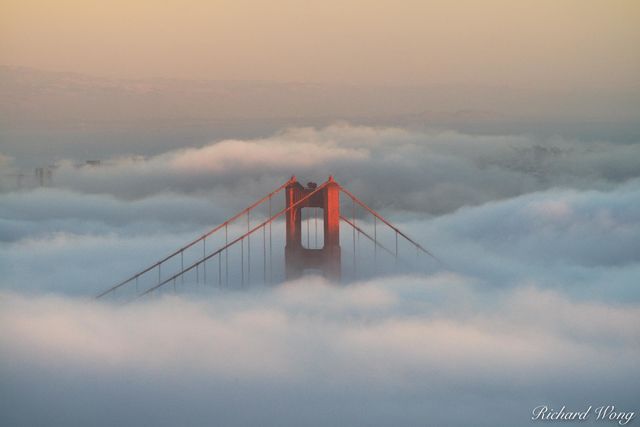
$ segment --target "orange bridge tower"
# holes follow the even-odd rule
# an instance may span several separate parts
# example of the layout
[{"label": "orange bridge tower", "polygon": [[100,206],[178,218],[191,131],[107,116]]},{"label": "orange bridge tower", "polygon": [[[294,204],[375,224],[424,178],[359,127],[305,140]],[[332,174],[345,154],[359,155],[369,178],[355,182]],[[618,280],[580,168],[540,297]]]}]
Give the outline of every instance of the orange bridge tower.
[{"label": "orange bridge tower", "polygon": [[[306,187],[297,182],[294,176],[286,187],[286,208],[290,207],[311,194],[307,199],[288,210],[286,216],[285,272],[287,280],[299,277],[307,270],[315,270],[321,273],[330,280],[339,280],[341,273],[341,255],[339,231],[340,227],[340,187],[331,176],[319,189],[315,183],[308,183]],[[323,212],[324,231],[323,247],[311,249],[303,247],[302,234],[302,208],[320,208]]]}]

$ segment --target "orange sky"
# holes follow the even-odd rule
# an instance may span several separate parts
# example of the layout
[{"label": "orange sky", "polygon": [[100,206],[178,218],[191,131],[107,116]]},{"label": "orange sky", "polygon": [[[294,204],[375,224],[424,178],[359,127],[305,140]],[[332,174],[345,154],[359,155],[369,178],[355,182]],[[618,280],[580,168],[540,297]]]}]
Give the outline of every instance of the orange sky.
[{"label": "orange sky", "polygon": [[3,0],[0,6],[0,64],[25,66],[121,77],[143,77],[156,76],[186,78],[403,84],[506,84],[530,88],[593,87],[620,90],[640,86],[640,1],[601,1],[576,0],[526,1],[496,0],[481,1],[331,0],[316,1],[282,0],[256,1],[234,0]]}]

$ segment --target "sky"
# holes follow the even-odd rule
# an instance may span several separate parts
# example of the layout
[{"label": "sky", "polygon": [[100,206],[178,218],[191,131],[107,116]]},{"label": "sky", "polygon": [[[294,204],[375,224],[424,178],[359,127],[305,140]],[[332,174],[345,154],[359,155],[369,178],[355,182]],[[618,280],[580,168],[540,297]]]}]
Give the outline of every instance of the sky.
[{"label": "sky", "polygon": [[636,1],[502,1],[315,1],[140,1],[4,0],[0,6],[0,151],[29,169],[67,159],[81,161],[129,154],[150,155],[227,138],[265,137],[288,127],[309,126],[324,127],[340,120],[362,125],[450,129],[468,133],[560,135],[567,138],[635,141],[640,135],[640,24],[640,8]]},{"label": "sky", "polygon": [[[610,404],[637,424],[640,411],[640,124],[640,8],[635,1],[255,1],[147,1],[3,0],[0,11],[0,426],[211,426],[327,426],[530,426],[532,410],[541,405],[578,412]],[[112,298],[95,300],[96,294],[205,233],[292,177],[321,184],[329,175],[437,256],[440,263],[400,241],[398,263],[342,224],[343,282],[335,283],[313,274],[289,282],[283,280],[283,221],[272,225],[276,285],[260,282],[263,239],[252,239],[252,286],[240,286],[238,252],[231,255],[230,286],[214,286],[223,261],[217,259],[150,297],[124,303],[136,290],[129,286]],[[352,214],[364,231],[375,232],[372,217],[343,198],[342,212]],[[394,235],[375,224],[378,238],[392,248]],[[187,264],[203,256],[199,245],[184,253]],[[155,269],[138,284],[145,289],[156,281]],[[221,234],[208,240],[205,252],[223,243]],[[231,237],[244,232],[245,222],[230,225]],[[163,266],[161,277],[177,270],[176,263]],[[266,205],[251,220],[266,219]],[[592,416],[584,425],[605,425]],[[36,167],[45,172],[38,183]]]},{"label": "sky", "polygon": [[637,24],[640,17],[640,6],[634,0],[592,1],[510,1],[506,0],[472,1],[319,1],[303,2],[284,0],[261,2],[242,0],[136,1],[4,0],[1,7],[0,64],[119,77],[157,77],[195,79],[402,85],[444,85],[520,87],[533,91],[567,88],[574,90],[602,89],[618,93],[638,88],[640,31]]}]

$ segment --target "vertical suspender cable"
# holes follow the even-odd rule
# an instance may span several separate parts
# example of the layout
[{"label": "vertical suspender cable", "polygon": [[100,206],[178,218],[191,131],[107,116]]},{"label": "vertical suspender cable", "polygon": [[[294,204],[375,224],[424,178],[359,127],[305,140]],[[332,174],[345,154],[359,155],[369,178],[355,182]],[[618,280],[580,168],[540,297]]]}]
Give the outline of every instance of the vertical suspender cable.
[{"label": "vertical suspender cable", "polygon": [[309,223],[311,219],[311,213],[309,209],[307,209],[307,248],[311,248],[311,241],[309,238]]},{"label": "vertical suspender cable", "polygon": [[354,225],[354,227],[352,227],[353,245],[353,269],[354,279],[356,276],[356,230],[355,226],[356,222],[355,217],[355,199],[352,198],[352,221]]},{"label": "vertical suspender cable", "polygon": [[241,264],[240,262],[241,270],[241,286],[244,287],[244,239],[241,239],[240,244],[241,242]]},{"label": "vertical suspender cable", "polygon": [[374,215],[373,219],[374,223],[374,267],[377,271],[377,245],[378,247],[377,238],[377,219]]},{"label": "vertical suspender cable", "polygon": [[[251,237],[249,234],[247,237],[247,251],[248,255],[247,268],[247,283],[250,284],[251,278],[251,250],[250,243]],[[247,214],[247,232],[251,231],[250,230],[250,211],[248,211]]]},{"label": "vertical suspender cable", "polygon": [[398,254],[398,233],[396,230],[395,235],[395,262],[397,268]]},{"label": "vertical suspender cable", "polygon": [[[273,281],[273,268],[272,245],[272,221],[270,221],[269,224],[269,271],[270,278],[269,280],[271,284]],[[272,216],[272,198],[270,195],[269,200],[269,217],[271,220]]]},{"label": "vertical suspender cable", "polygon": [[[228,248],[224,250],[225,254],[225,286],[229,287],[228,286],[229,282],[228,280],[229,278],[228,271],[229,266],[228,263]],[[229,225],[225,224],[225,249],[228,245],[228,226]]]}]

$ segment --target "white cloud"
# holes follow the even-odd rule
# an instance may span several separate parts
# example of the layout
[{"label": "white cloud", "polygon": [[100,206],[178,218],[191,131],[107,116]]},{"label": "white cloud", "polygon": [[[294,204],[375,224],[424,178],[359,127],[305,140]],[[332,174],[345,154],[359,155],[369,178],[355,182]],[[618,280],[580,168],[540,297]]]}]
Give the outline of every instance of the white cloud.
[{"label": "white cloud", "polygon": [[[512,136],[465,135],[453,132],[426,132],[336,124],[323,129],[293,128],[267,138],[247,141],[231,140],[145,158],[115,158],[102,166],[78,168],[64,161],[54,175],[55,188],[0,193],[0,374],[3,379],[0,418],[6,425],[284,425],[474,425],[527,424],[529,411],[538,404],[569,405],[581,410],[585,404],[614,404],[629,410],[637,409],[640,299],[640,185],[637,146]],[[376,268],[387,275],[338,287],[310,277],[274,288],[256,287],[244,292],[213,290],[211,276],[206,288],[191,286],[185,296],[173,296],[170,289],[157,298],[122,306],[69,296],[89,297],[205,232],[295,173],[302,180],[323,180],[329,173],[442,258],[451,271],[425,273],[413,258],[405,260],[406,275],[395,275],[381,260]],[[276,230],[274,263],[282,264],[282,230]],[[363,269],[374,270],[363,242],[358,250]],[[350,268],[349,242],[344,241],[345,269]],[[373,227],[362,214],[358,224]],[[215,280],[217,263],[208,270]]]},{"label": "white cloud", "polygon": [[447,213],[462,206],[478,204],[560,186],[579,189],[597,188],[606,189],[638,176],[640,168],[640,150],[636,144],[594,142],[512,135],[472,135],[449,131],[414,131],[396,128],[353,126],[343,123],[321,128],[291,128],[266,138],[250,140],[223,140],[201,147],[167,152],[156,156],[107,159],[100,167],[75,167],[69,162],[61,162],[54,172],[54,186],[89,193],[108,193],[120,198],[143,198],[166,192],[205,195],[212,200],[224,199],[225,204],[244,203],[272,189],[294,174],[302,180],[324,180],[330,174],[379,208],[386,207],[435,214]]},{"label": "white cloud", "polygon": [[[63,410],[77,399],[77,390],[96,388],[90,392],[91,406],[110,401],[114,392],[97,385],[115,383],[131,403],[118,408],[125,414],[103,414],[98,424],[107,425],[123,415],[129,422],[145,416],[148,421],[162,423],[162,411],[147,413],[137,404],[152,399],[160,406],[176,402],[193,412],[184,423],[240,425],[237,409],[261,417],[264,399],[271,404],[285,398],[290,411],[279,411],[267,424],[293,424],[301,412],[311,425],[324,425],[337,399],[361,409],[341,419],[348,424],[385,424],[394,419],[405,419],[412,425],[434,419],[430,407],[450,407],[452,398],[466,401],[471,408],[481,407],[486,398],[510,394],[511,403],[523,408],[522,419],[512,418],[515,424],[525,424],[527,411],[541,403],[606,399],[620,405],[632,403],[631,395],[637,394],[640,309],[637,305],[613,308],[603,303],[578,303],[559,293],[531,287],[495,294],[490,305],[474,303],[461,312],[457,301],[477,301],[481,292],[472,279],[447,275],[428,278],[388,278],[343,288],[329,285],[317,279],[307,279],[270,291],[209,294],[210,298],[196,300],[170,296],[126,306],[113,306],[88,301],[51,297],[30,298],[4,293],[1,298],[0,367],[6,375],[10,366],[21,366],[8,385],[14,398],[27,399],[31,411],[17,415],[18,409],[5,407],[12,417],[28,422],[44,412],[54,413],[58,422],[74,423],[78,416]],[[42,381],[66,381],[70,387],[50,400],[29,400],[25,394],[36,375]],[[219,403],[204,410],[191,385],[195,383],[209,392],[206,398]],[[459,425],[471,423],[476,415],[471,410],[452,415]],[[500,421],[499,413],[488,413],[479,425],[491,425]],[[456,295],[443,304],[433,305],[432,294]],[[305,403],[308,396],[326,396],[309,407]],[[389,408],[389,392],[402,397]],[[239,390],[245,403],[233,410]],[[126,383],[118,379],[124,372],[132,375]],[[226,411],[217,411],[218,404],[231,405]],[[272,393],[264,394],[264,384],[271,384]],[[586,383],[599,385],[583,391]],[[475,395],[477,389],[485,390],[484,395]],[[153,389],[161,383],[163,392]]]},{"label": "white cloud", "polygon": [[182,173],[197,173],[208,172],[217,174],[227,172],[241,170],[247,171],[256,168],[263,168],[282,170],[288,167],[301,168],[308,168],[336,161],[362,162],[367,160],[368,152],[362,149],[342,148],[335,143],[327,142],[316,144],[302,141],[298,142],[286,139],[281,140],[273,139],[250,141],[225,141],[197,149],[189,149],[175,154],[168,159],[169,166],[177,172]]}]

